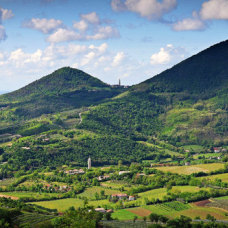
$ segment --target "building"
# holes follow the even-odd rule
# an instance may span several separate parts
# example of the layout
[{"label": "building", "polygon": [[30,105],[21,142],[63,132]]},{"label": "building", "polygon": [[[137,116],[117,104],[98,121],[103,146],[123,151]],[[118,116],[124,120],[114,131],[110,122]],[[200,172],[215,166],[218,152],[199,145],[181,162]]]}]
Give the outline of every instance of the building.
[{"label": "building", "polygon": [[214,147],[213,149],[215,153],[217,153],[221,152],[221,147]]},{"label": "building", "polygon": [[133,196],[129,196],[129,201],[131,201],[135,200],[135,197]]},{"label": "building", "polygon": [[130,171],[119,171],[119,175],[130,173]]},{"label": "building", "polygon": [[112,194],[112,196],[110,197],[114,198],[115,197],[119,200],[125,199],[129,196],[126,194]]},{"label": "building", "polygon": [[98,212],[102,213],[106,213],[106,210],[103,208],[95,208],[95,211]]},{"label": "building", "polygon": [[88,169],[91,169],[91,158],[89,156],[88,161]]}]

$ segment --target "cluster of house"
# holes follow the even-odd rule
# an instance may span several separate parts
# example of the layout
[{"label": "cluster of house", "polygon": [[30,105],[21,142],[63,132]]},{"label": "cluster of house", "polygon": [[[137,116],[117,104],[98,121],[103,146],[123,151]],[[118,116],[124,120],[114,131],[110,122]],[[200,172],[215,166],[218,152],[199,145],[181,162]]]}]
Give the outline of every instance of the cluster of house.
[{"label": "cluster of house", "polygon": [[67,192],[71,190],[71,188],[67,186],[63,185],[65,186],[53,186],[49,184],[46,184],[44,187],[44,189],[53,191],[54,190],[56,192]]},{"label": "cluster of house", "polygon": [[111,209],[107,210],[103,208],[95,208],[95,211],[102,213],[113,213],[113,210]]},{"label": "cluster of house", "polygon": [[103,175],[96,178],[100,181],[101,181],[109,179],[111,177],[108,175]]},{"label": "cluster of house", "polygon": [[83,174],[86,172],[82,169],[77,170],[79,169],[72,169],[74,170],[68,170],[63,172],[66,174],[72,175],[79,174]]},{"label": "cluster of house", "polygon": [[135,200],[135,197],[133,196],[128,196],[127,194],[121,193],[119,194],[112,194],[111,197],[113,199],[122,200],[126,200],[127,198],[130,202],[131,201]]},{"label": "cluster of house", "polygon": [[225,148],[219,147],[214,147],[213,150],[215,153],[226,152],[227,150]]}]

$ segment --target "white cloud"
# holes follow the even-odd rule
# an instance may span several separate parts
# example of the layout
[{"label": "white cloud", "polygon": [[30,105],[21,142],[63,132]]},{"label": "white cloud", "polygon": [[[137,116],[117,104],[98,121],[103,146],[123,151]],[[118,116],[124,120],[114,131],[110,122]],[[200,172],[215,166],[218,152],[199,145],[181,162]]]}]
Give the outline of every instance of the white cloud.
[{"label": "white cloud", "polygon": [[11,10],[0,8],[0,19],[2,20],[6,20],[12,18],[14,15],[12,11],[13,10]]},{"label": "white cloud", "polygon": [[52,34],[47,38],[47,41],[51,43],[56,43],[69,41],[78,40],[82,39],[82,37],[77,33],[73,30],[66,29],[62,28],[60,28]]},{"label": "white cloud", "polygon": [[175,8],[177,4],[177,0],[165,0],[161,1],[157,0],[123,0],[125,1],[117,0],[112,0],[111,5],[114,11],[121,11],[126,10],[137,13],[138,14],[142,17],[146,17],[148,19],[158,19],[162,17],[165,14],[171,11]]},{"label": "white cloud", "polygon": [[187,53],[186,52],[183,48],[175,47],[171,44],[167,44],[166,47],[164,47],[160,48],[159,52],[153,54],[150,59],[150,63],[153,65],[160,65],[173,64],[178,62],[182,60],[186,57]]},{"label": "white cloud", "polygon": [[201,30],[205,29],[206,25],[205,27],[205,22],[201,20],[195,11],[194,11],[192,15],[192,18],[187,18],[177,22],[172,26],[173,30],[178,31],[182,31],[197,30]]},{"label": "white cloud", "polygon": [[99,26],[96,30],[95,34],[91,35],[87,35],[86,38],[88,40],[98,40],[107,39],[111,38],[118,37],[120,36],[118,30],[110,26],[106,26],[102,27],[101,25],[101,27]]},{"label": "white cloud", "polygon": [[40,31],[46,34],[52,32],[57,29],[61,27],[63,27],[63,22],[60,20],[51,19],[41,18],[33,18],[30,20],[25,22],[23,25],[25,27]]},{"label": "white cloud", "polygon": [[88,14],[82,14],[81,17],[82,19],[92,24],[99,24],[100,22],[100,20],[97,14],[95,13],[97,12],[92,12]]},{"label": "white cloud", "polygon": [[166,50],[164,49],[166,48],[161,48],[159,52],[152,55],[150,59],[152,61],[150,61],[152,65],[161,64],[165,64],[169,62],[171,58],[170,53]]},{"label": "white cloud", "polygon": [[88,26],[88,23],[86,21],[82,20],[78,22],[75,22],[73,25],[74,28],[80,30],[80,31],[84,31],[87,30]]},{"label": "white cloud", "polygon": [[201,17],[206,20],[211,19],[222,19],[227,20],[228,18],[228,0],[210,0],[203,3],[202,6],[200,13]]},{"label": "white cloud", "polygon": [[55,43],[72,41],[79,40],[101,40],[113,38],[116,38],[120,36],[119,31],[111,26],[107,25],[103,25],[109,23],[103,19],[102,23],[100,19],[98,16],[95,12],[91,12],[93,13],[79,15],[81,16],[81,20],[77,22],[77,21],[73,23],[73,28],[75,29],[65,28],[59,28],[49,35],[46,40],[51,43]]},{"label": "white cloud", "polygon": [[113,59],[112,66],[116,66],[120,65],[123,60],[124,60],[125,56],[124,52],[118,52],[114,57]]}]

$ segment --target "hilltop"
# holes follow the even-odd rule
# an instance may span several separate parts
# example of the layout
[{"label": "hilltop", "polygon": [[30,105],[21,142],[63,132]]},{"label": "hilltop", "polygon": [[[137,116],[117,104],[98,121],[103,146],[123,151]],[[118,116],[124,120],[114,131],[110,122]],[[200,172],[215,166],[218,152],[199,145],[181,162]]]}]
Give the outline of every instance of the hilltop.
[{"label": "hilltop", "polygon": [[18,118],[27,119],[37,117],[43,114],[59,112],[65,110],[98,104],[106,99],[114,96],[123,91],[123,88],[112,88],[111,86],[104,83],[98,79],[80,70],[68,67],[64,67],[55,71],[51,74],[44,77],[16,91],[0,96],[0,106],[5,107],[5,112],[8,111],[17,119]]}]

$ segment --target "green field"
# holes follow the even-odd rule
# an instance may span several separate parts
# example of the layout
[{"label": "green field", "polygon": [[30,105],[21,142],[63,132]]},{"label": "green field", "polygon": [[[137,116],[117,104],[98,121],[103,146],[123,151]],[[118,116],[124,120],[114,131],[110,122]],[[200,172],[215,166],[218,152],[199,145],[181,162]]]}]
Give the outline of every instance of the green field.
[{"label": "green field", "polygon": [[222,174],[212,175],[204,177],[200,177],[200,179],[204,179],[205,178],[210,180],[213,181],[217,179],[220,179],[224,182],[228,182],[228,173],[226,173]]},{"label": "green field", "polygon": [[204,146],[198,145],[187,145],[182,147],[186,150],[189,150],[191,152],[202,152],[206,150],[202,147]]},{"label": "green field", "polygon": [[[156,189],[144,192],[137,194],[141,197],[135,201],[140,201],[141,199],[145,197],[149,199],[149,200],[154,199],[160,199],[160,200],[165,196],[167,195],[167,189],[165,188],[158,188],[160,189]],[[193,186],[173,186],[171,192],[176,193],[181,192],[179,193],[185,192],[189,192],[193,193],[197,192],[201,190],[209,190],[209,188],[201,188]]]},{"label": "green field", "polygon": [[222,163],[212,163],[208,164],[201,164],[197,165],[183,166],[177,166],[157,167],[155,168],[164,172],[169,172],[181,174],[189,175],[193,173],[202,172],[208,173],[209,172],[224,168],[224,164]]},{"label": "green field", "polygon": [[105,195],[109,195],[121,193],[120,191],[116,190],[108,189],[103,187],[97,186],[93,186],[95,187],[88,188],[82,193],[77,196],[86,197],[91,199],[95,199],[95,195],[96,191],[99,195],[102,190],[105,191]]},{"label": "green field", "polygon": [[200,157],[204,156],[205,158],[216,157],[221,156],[221,153],[204,153],[200,154],[194,155],[193,156],[194,159],[198,159],[198,157]]},{"label": "green field", "polygon": [[107,181],[100,184],[102,185],[102,186],[110,188],[115,190],[119,190],[120,188],[124,187],[125,190],[129,190],[131,185],[131,184],[121,181]]},{"label": "green field", "polygon": [[[43,207],[44,207],[52,209],[56,209],[61,212],[62,212],[68,209],[73,206],[73,207],[77,208],[85,206],[84,205],[84,201],[79,199],[71,198],[66,198],[68,199],[64,199],[47,201],[34,202],[32,203]],[[109,201],[107,200],[99,200],[97,201],[89,201],[88,205],[96,208],[100,206],[100,207],[104,207],[106,205],[111,205]]]},{"label": "green field", "polygon": [[13,183],[16,179],[14,178],[10,178],[2,180],[0,182],[0,187],[5,187]]},{"label": "green field", "polygon": [[16,218],[14,222],[19,223],[20,225],[20,227],[34,227],[34,225],[38,225],[38,224],[43,222],[46,221],[50,220],[56,217],[56,216],[51,215],[47,215],[35,213],[31,213],[25,212],[27,213],[24,213]]},{"label": "green field", "polygon": [[28,192],[1,192],[0,195],[5,196],[3,195],[10,196],[11,196],[19,198],[33,198],[38,200],[41,199],[51,197],[61,197],[62,194],[60,193],[44,193]]}]

